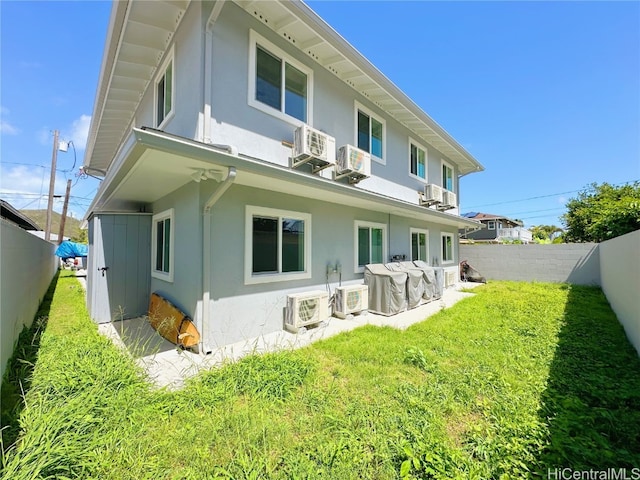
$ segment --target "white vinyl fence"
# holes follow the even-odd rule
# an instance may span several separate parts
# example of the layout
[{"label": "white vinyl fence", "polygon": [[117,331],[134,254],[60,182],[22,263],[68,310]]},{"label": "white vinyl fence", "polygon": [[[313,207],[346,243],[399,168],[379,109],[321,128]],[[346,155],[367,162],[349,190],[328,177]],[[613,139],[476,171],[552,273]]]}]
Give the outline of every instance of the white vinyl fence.
[{"label": "white vinyl fence", "polygon": [[0,219],[0,368],[3,376],[8,361],[12,354],[18,337],[24,326],[30,326],[41,302],[56,272],[58,264],[57,257],[54,256],[56,246],[29,233],[4,219]]}]

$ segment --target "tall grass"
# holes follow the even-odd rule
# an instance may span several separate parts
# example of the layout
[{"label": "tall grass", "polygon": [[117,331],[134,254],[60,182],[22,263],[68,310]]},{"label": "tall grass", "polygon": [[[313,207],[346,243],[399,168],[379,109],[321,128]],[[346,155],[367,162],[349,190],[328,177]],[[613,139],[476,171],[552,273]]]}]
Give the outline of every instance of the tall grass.
[{"label": "tall grass", "polygon": [[367,326],[299,350],[250,357],[198,375],[180,391],[153,390],[128,355],[100,336],[87,316],[75,280],[61,277],[52,300],[50,315],[20,419],[20,438],[3,454],[3,478],[205,479],[209,478],[274,479],[511,478],[544,477],[548,467],[640,466],[640,362],[599,290],[561,285],[500,282],[475,289],[477,295],[404,331]]}]

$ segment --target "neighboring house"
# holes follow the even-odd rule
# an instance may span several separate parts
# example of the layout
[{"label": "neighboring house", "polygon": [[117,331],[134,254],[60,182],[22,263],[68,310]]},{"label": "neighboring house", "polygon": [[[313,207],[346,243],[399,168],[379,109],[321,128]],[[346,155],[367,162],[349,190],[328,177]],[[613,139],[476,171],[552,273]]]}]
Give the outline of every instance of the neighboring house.
[{"label": "neighboring house", "polygon": [[[459,177],[484,169],[479,162],[307,6],[299,1],[237,2],[154,1],[114,1],[84,163],[87,172],[105,177],[89,210],[88,307],[93,320],[101,322],[145,314],[152,291],[162,293],[193,318],[202,336],[201,350],[207,352],[216,347],[282,329],[286,295],[363,282],[364,264],[387,262],[394,256],[418,259],[458,272],[458,228],[475,227],[478,222],[458,216]],[[333,167],[337,150],[341,167]]]},{"label": "neighboring house", "polygon": [[467,240],[472,240],[475,242],[500,243],[519,241],[523,243],[532,243],[532,233],[523,227],[523,222],[519,220],[515,220],[502,216],[483,213],[472,212],[461,215],[464,217],[478,221],[482,224],[482,228],[478,230],[475,229],[463,228],[459,230],[459,234],[462,241]]},{"label": "neighboring house", "polygon": [[10,204],[7,201],[0,199],[0,217],[13,223],[19,227],[23,229],[31,232],[35,231],[39,231],[40,229],[35,222],[16,209]]}]

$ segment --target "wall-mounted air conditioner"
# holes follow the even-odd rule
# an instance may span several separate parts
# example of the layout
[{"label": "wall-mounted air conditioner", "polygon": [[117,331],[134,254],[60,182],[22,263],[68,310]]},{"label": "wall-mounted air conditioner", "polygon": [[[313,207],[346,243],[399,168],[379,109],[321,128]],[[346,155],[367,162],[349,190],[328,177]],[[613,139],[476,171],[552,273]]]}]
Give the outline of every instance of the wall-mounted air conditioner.
[{"label": "wall-mounted air conditioner", "polygon": [[335,143],[335,139],[323,132],[314,129],[305,124],[296,129],[294,133],[294,142],[292,158],[292,167],[294,168],[307,163],[311,164],[313,173],[316,173],[321,170],[335,164],[336,150]]},{"label": "wall-mounted air conditioner", "polygon": [[285,312],[285,329],[297,334],[300,328],[319,323],[329,318],[329,306],[328,293],[324,291],[319,290],[310,292],[291,294],[287,295],[287,302]]},{"label": "wall-mounted air conditioner", "polygon": [[430,205],[442,203],[443,197],[443,189],[439,185],[431,184],[427,184],[424,188],[424,192],[419,192],[421,195],[420,204],[428,206]]},{"label": "wall-mounted air conditioner", "polygon": [[335,168],[335,179],[348,178],[350,183],[356,183],[363,179],[371,176],[371,155],[367,152],[351,145],[346,145],[339,148]]},{"label": "wall-mounted air conditioner", "polygon": [[361,312],[368,309],[368,285],[354,285],[352,286],[336,287],[335,300],[334,315],[340,318],[346,318],[347,315]]},{"label": "wall-mounted air conditioner", "polygon": [[457,201],[456,194],[452,192],[447,190],[443,190],[442,195],[442,201],[438,208],[442,210],[452,209],[457,207]]}]

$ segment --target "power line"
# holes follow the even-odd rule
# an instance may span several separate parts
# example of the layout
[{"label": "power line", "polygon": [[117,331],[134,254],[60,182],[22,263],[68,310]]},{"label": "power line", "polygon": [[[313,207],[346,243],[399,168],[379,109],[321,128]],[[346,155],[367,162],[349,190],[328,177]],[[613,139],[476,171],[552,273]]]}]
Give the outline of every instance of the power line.
[{"label": "power line", "polygon": [[[521,199],[514,200],[510,200],[488,204],[476,205],[462,208],[460,209],[468,210],[481,207],[502,205],[511,203],[515,203],[544,198],[580,192],[584,190],[584,188],[582,189],[576,190],[549,194],[538,196]],[[638,182],[640,182],[640,179],[617,183],[611,185],[616,186],[620,186]]]}]

